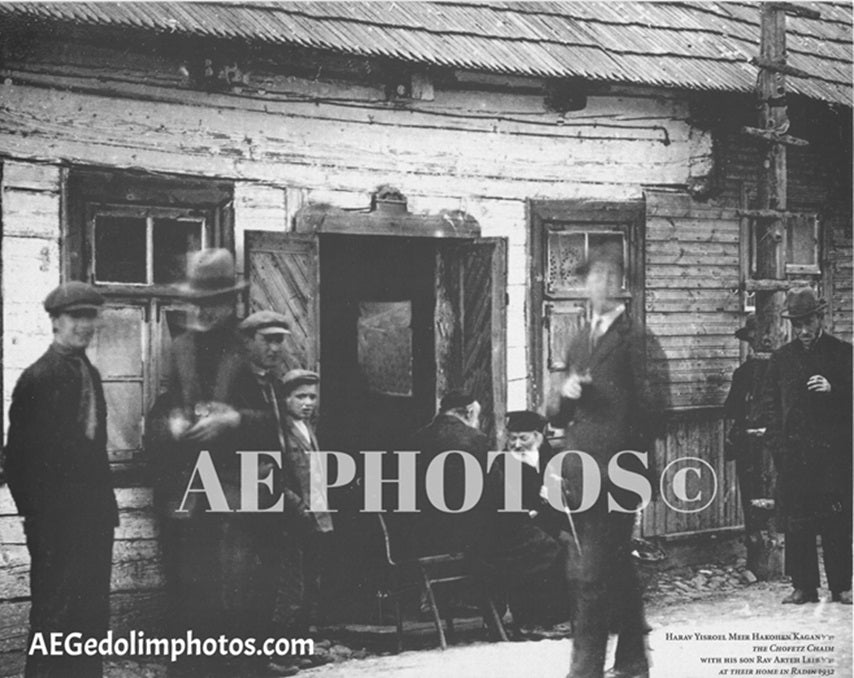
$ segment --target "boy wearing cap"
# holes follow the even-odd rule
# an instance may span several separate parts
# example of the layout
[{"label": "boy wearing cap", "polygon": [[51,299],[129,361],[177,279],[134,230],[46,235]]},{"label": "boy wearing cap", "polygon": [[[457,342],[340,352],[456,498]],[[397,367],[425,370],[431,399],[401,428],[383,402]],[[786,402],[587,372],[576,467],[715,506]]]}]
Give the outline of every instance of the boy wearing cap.
[{"label": "boy wearing cap", "polygon": [[54,341],[45,354],[23,372],[14,389],[9,416],[10,429],[6,449],[6,470],[9,486],[24,524],[31,561],[31,609],[28,648],[36,649],[27,656],[25,676],[102,676],[101,657],[50,657],[33,645],[35,634],[82,632],[84,639],[104,637],[109,625],[109,591],[114,527],[118,524],[118,511],[113,491],[106,447],[106,406],[99,373],[84,353],[94,335],[99,310],[105,301],[93,287],[81,282],[68,282],[54,289],[45,299],[44,308],[50,314]]},{"label": "boy wearing cap", "polygon": [[826,305],[810,287],[789,291],[783,316],[790,320],[794,339],[773,353],[767,371],[763,390],[762,409],[767,423],[766,442],[773,455],[778,473],[776,500],[778,523],[786,532],[785,570],[792,578],[793,592],[783,600],[783,604],[801,604],[818,601],[819,580],[816,535],[821,534],[824,565],[832,600],[851,605],[852,513],[852,345],[827,333],[823,328]]}]

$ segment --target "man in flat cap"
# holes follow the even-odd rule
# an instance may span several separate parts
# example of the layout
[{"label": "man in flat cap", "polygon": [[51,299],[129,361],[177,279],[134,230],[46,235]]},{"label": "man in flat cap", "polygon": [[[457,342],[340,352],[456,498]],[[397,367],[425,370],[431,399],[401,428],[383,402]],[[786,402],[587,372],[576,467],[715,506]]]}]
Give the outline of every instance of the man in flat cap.
[{"label": "man in flat cap", "polygon": [[[630,318],[622,298],[624,271],[619,255],[603,252],[595,253],[576,271],[584,281],[592,318],[571,340],[566,360],[568,375],[561,388],[561,398],[553,423],[566,431],[566,449],[581,451],[595,459],[602,482],[597,500],[590,509],[573,514],[580,549],[568,549],[568,574],[576,607],[572,658],[568,678],[602,678],[609,626],[618,632],[615,666],[603,675],[615,678],[647,678],[648,668],[644,635],[645,627],[640,585],[631,555],[631,538],[640,497],[611,483],[608,468],[613,457],[623,451],[652,452],[652,445],[666,398],[652,386],[655,382],[647,378],[645,354],[658,349],[654,336],[644,335]],[[562,472],[564,487],[571,508],[578,508],[586,480],[578,455],[568,455],[564,460]],[[624,454],[619,465],[641,476],[648,470],[638,458]],[[609,496],[628,512],[610,511]]]},{"label": "man in flat cap", "polygon": [[763,540],[760,533],[763,528],[767,530],[761,509],[751,504],[752,500],[771,497],[773,483],[770,474],[770,463],[764,464],[765,447],[764,442],[765,429],[761,423],[760,399],[766,370],[768,363],[768,354],[759,352],[761,339],[755,314],[750,313],[745,320],[745,324],[734,333],[735,337],[748,344],[749,356],[733,373],[731,386],[724,405],[724,414],[731,422],[725,441],[725,458],[735,462],[745,523],[747,543],[747,566],[761,579],[768,579],[768,557],[764,557]]},{"label": "man in flat cap", "polygon": [[9,415],[10,426],[6,451],[6,470],[10,491],[23,518],[31,564],[31,602],[29,643],[25,675],[29,678],[48,676],[59,678],[102,676],[101,657],[46,656],[46,645],[38,646],[36,633],[50,643],[50,633],[81,632],[84,639],[105,637],[109,622],[109,594],[114,526],[118,525],[118,512],[112,486],[106,447],[106,406],[99,372],[89,361],[85,352],[95,333],[98,314],[104,300],[94,288],[82,282],[66,282],[55,289],[45,298],[44,307],[51,317],[54,341],[45,354],[23,372],[14,390]]},{"label": "man in flat cap", "polygon": [[[569,618],[569,600],[566,588],[564,550],[559,538],[565,520],[546,502],[543,477],[553,452],[544,437],[546,420],[536,412],[528,411],[508,412],[506,452],[494,461],[486,478],[481,505],[483,525],[475,551],[483,562],[483,574],[506,590],[515,627],[550,626]],[[506,487],[509,464],[517,464],[521,483]],[[521,511],[504,512],[500,509],[520,505]]]},{"label": "man in flat cap", "polygon": [[852,345],[829,334],[823,328],[826,305],[810,287],[789,290],[783,317],[790,319],[794,339],[773,353],[767,371],[763,392],[762,408],[767,426],[766,441],[772,453],[778,473],[776,501],[778,524],[786,532],[785,571],[792,578],[793,592],[781,602],[789,604],[801,604],[818,601],[819,578],[816,535],[821,535],[824,566],[832,601],[851,604],[852,514]]},{"label": "man in flat cap", "polygon": [[[471,544],[471,515],[444,512],[434,507],[426,492],[426,481],[427,469],[437,456],[448,451],[464,452],[473,456],[479,464],[481,477],[485,473],[489,442],[487,436],[479,430],[481,406],[471,393],[460,390],[451,390],[442,397],[438,412],[430,423],[415,433],[412,448],[419,451],[417,462],[417,514],[414,518],[413,539],[416,552],[423,555],[432,554],[462,552]],[[463,505],[465,490],[465,479],[463,462],[459,455],[450,455],[444,462],[444,500],[449,509],[457,510]]]}]

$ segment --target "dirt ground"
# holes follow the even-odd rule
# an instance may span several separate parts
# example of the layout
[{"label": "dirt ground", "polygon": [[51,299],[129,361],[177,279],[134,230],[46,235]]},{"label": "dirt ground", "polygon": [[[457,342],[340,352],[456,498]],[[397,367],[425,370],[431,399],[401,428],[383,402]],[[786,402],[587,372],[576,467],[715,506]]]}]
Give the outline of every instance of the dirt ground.
[{"label": "dirt ground", "polygon": [[[648,638],[653,678],[705,678],[713,676],[830,676],[852,678],[852,607],[829,602],[799,606],[782,605],[778,602],[791,590],[783,583],[758,583],[745,588],[682,603],[650,604],[647,609],[649,621],[654,628]],[[501,643],[477,643],[440,650],[411,651],[396,655],[357,659],[300,672],[306,678],[364,678],[378,676],[401,678],[434,678],[438,676],[469,678],[563,678],[568,670],[572,641],[563,639]],[[753,639],[753,633],[776,638],[765,640]],[[609,647],[609,666],[614,646],[613,637]],[[731,635],[746,636],[748,640],[733,640]],[[676,640],[676,634],[690,638]]]}]

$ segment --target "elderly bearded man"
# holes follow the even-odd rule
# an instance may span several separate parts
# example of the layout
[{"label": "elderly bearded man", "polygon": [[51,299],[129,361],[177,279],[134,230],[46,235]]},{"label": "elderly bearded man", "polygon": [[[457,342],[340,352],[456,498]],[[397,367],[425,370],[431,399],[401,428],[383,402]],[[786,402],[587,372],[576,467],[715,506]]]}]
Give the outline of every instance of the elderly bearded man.
[{"label": "elderly bearded man", "polygon": [[[53,290],[44,301],[44,309],[50,314],[54,340],[47,352],[20,376],[12,397],[6,467],[10,489],[24,523],[31,564],[31,600],[29,649],[36,634],[62,633],[81,632],[84,638],[103,638],[108,628],[113,529],[118,523],[118,511],[112,487],[106,447],[106,406],[99,373],[84,354],[94,335],[99,309],[105,301],[93,287],[81,282],[68,282]],[[102,657],[47,656],[47,649],[27,654],[25,677],[90,678],[102,676]]]},{"label": "elderly bearded man", "polygon": [[785,570],[791,576],[794,591],[781,602],[789,604],[817,602],[819,580],[816,535],[821,535],[824,565],[832,600],[851,605],[852,513],[852,345],[825,332],[823,328],[825,304],[810,287],[790,291],[783,316],[791,321],[794,339],[772,354],[765,378],[762,407],[767,425],[766,439],[778,469],[777,506],[778,523],[786,533]]}]

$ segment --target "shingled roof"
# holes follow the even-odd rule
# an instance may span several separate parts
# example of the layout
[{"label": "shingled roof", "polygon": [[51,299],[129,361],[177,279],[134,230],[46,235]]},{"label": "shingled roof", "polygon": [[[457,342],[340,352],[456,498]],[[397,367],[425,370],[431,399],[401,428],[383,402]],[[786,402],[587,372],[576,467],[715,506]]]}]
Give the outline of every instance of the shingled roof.
[{"label": "shingled roof", "polygon": [[[711,91],[752,92],[757,71],[748,61],[758,54],[759,4],[740,2],[489,2],[199,2],[95,2],[0,3],[0,15],[82,25],[133,28],[150,31],[303,46],[363,56],[382,56],[405,61],[497,73],[550,77],[580,77],[596,80]],[[811,98],[852,106],[852,9],[849,3],[805,3],[822,14],[820,19],[787,18],[789,64],[814,76],[808,79],[789,77],[790,90]]]}]

